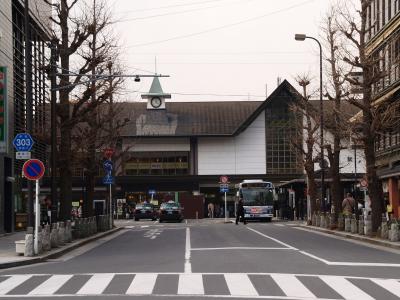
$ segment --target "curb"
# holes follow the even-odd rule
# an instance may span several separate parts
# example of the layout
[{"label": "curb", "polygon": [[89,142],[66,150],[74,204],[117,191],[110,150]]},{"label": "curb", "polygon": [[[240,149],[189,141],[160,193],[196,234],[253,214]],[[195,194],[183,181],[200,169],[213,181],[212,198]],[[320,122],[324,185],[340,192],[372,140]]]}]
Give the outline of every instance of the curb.
[{"label": "curb", "polygon": [[29,259],[18,261],[13,261],[0,264],[0,269],[4,269],[21,266],[33,264],[46,261],[47,259],[51,259],[59,257],[64,254],[82,246],[93,241],[114,233],[124,228],[122,227],[117,227],[108,231],[99,233],[93,236],[89,237],[85,239],[79,239],[59,248],[56,248],[48,253],[37,257],[33,257]]},{"label": "curb", "polygon": [[357,235],[346,233],[348,232],[337,231],[306,225],[298,225],[298,227],[300,227],[308,229],[314,231],[320,232],[346,238],[360,241],[372,244],[400,250],[400,242],[399,244],[395,244],[395,242],[386,241],[384,240],[380,240],[364,236]]}]

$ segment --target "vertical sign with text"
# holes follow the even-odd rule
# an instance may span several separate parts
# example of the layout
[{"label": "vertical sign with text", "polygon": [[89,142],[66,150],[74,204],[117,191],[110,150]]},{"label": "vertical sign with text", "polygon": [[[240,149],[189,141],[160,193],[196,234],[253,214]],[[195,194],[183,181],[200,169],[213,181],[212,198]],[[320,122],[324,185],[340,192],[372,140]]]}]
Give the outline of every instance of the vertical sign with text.
[{"label": "vertical sign with text", "polygon": [[6,153],[7,151],[7,96],[7,67],[3,66],[0,66],[0,153]]}]

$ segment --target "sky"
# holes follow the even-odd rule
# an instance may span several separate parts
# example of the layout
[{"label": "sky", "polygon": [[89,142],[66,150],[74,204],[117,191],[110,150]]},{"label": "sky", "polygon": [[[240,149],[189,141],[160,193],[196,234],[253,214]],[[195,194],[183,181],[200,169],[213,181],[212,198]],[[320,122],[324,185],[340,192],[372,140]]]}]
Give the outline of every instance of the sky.
[{"label": "sky", "polygon": [[[160,79],[164,92],[173,94],[171,101],[208,101],[265,100],[267,94],[271,94],[277,86],[278,78],[287,79],[293,86],[298,87],[294,79],[297,74],[309,73],[314,79],[315,85],[318,85],[319,63],[319,53],[318,46],[312,39],[301,42],[293,40],[296,32],[319,38],[321,21],[334,0],[153,0],[111,0],[110,4],[116,23],[115,32],[122,47],[122,61],[127,74],[163,74],[171,77]],[[139,84],[131,80],[127,84],[126,100],[140,100],[140,94],[148,92],[152,78],[143,78]]]}]

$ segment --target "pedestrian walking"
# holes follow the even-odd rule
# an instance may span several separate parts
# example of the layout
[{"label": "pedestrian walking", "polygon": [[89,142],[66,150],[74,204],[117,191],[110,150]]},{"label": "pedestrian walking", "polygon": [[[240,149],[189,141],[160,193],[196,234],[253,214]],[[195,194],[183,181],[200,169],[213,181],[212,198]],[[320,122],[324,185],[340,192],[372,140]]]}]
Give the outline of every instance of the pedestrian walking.
[{"label": "pedestrian walking", "polygon": [[210,202],[208,205],[208,217],[210,218],[214,218],[214,204]]},{"label": "pedestrian walking", "polygon": [[236,224],[237,226],[241,218],[244,224],[248,224],[247,223],[245,219],[244,212],[243,199],[239,199],[237,207]]},{"label": "pedestrian walking", "polygon": [[342,202],[342,205],[343,215],[348,216],[354,213],[355,207],[355,200],[352,196],[351,193],[347,193],[347,195]]}]

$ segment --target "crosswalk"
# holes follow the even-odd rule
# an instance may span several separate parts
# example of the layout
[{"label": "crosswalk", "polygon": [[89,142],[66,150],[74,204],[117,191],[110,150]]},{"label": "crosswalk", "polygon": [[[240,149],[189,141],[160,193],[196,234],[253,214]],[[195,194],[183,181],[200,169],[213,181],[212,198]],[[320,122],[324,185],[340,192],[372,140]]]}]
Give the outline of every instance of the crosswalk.
[{"label": "crosswalk", "polygon": [[74,296],[78,297],[99,295],[110,296],[126,295],[133,296],[151,295],[158,296],[194,296],[219,298],[269,299],[275,297],[282,299],[360,299],[364,300],[379,299],[400,299],[400,279],[388,279],[342,276],[297,274],[261,273],[121,273],[96,273],[94,274],[36,274],[4,275],[0,276],[0,297],[14,297],[18,298],[31,297]]}]

